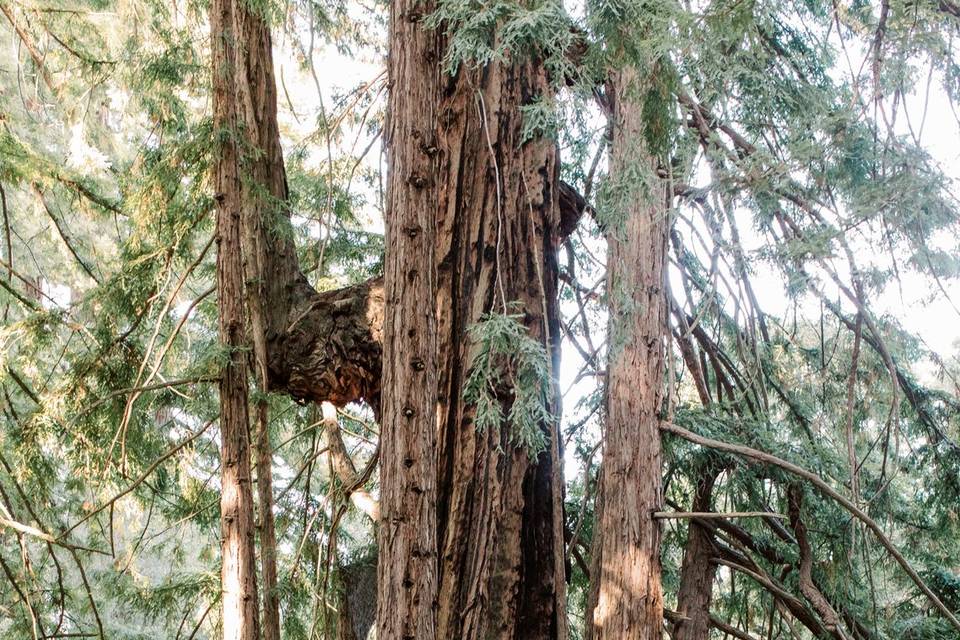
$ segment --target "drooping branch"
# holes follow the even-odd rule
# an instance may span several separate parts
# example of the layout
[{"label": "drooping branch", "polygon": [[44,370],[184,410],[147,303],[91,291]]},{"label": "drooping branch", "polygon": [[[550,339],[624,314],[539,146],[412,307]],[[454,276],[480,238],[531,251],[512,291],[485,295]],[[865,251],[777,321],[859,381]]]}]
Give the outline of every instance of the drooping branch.
[{"label": "drooping branch", "polygon": [[751,564],[748,558],[744,557],[729,549],[723,549],[720,556],[713,558],[713,561],[750,578],[769,592],[799,622],[809,630],[816,637],[825,637],[825,631],[819,620],[805,605],[801,600],[789,592],[779,582],[762,572],[760,568]]},{"label": "drooping branch", "polygon": [[960,630],[960,622],[954,614],[937,596],[923,580],[912,566],[885,534],[879,524],[848,499],[842,495],[816,474],[771,454],[745,446],[727,443],[698,435],[674,424],[662,422],[660,426],[661,430],[674,434],[695,444],[714,449],[744,456],[768,464],[772,464],[806,480],[815,486],[819,491],[839,504],[855,517],[863,522],[875,535],[880,543],[903,569],[918,588],[955,628]]},{"label": "drooping branch", "polygon": [[845,640],[849,637],[843,628],[838,614],[817,587],[814,583],[812,575],[812,550],[806,534],[806,527],[800,515],[802,500],[802,488],[796,484],[792,484],[788,489],[788,501],[791,525],[795,534],[800,553],[799,576],[799,586],[801,591],[823,620],[825,625],[830,632]]},{"label": "drooping branch", "polygon": [[[755,537],[745,529],[727,519],[719,518],[706,518],[696,517],[695,521],[712,536],[723,538],[739,547],[743,553],[750,552],[775,565],[795,565],[794,561],[784,556],[778,548],[765,539]],[[848,628],[854,630],[857,637],[869,640],[873,638],[872,632],[848,610],[839,603],[830,601],[830,605],[841,614]],[[788,544],[795,544],[796,540],[789,536],[789,532],[775,519],[764,519],[765,523],[770,527],[776,536]],[[814,575],[812,582],[816,589],[822,593],[823,589]],[[811,622],[820,623],[811,617],[808,621],[800,620],[801,623]],[[810,630],[816,635],[818,625]]]}]

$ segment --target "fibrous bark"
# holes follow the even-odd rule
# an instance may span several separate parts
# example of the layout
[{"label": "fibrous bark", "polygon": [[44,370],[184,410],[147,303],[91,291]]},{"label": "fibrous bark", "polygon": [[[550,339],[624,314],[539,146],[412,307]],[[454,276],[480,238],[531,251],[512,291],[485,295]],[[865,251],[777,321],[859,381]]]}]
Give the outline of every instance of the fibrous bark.
[{"label": "fibrous bark", "polygon": [[[606,407],[601,470],[602,504],[597,523],[599,562],[598,589],[590,620],[594,640],[631,638],[652,639],[662,637],[663,603],[660,576],[660,529],[652,515],[661,505],[661,452],[659,428],[667,309],[663,292],[667,229],[665,191],[656,176],[656,167],[645,146],[645,129],[641,103],[635,98],[644,91],[637,72],[629,68],[613,73],[610,94],[613,98],[610,180],[619,194],[610,206],[613,220],[608,224],[608,290],[610,326]],[[637,175],[648,177],[644,184],[635,184]]]},{"label": "fibrous bark", "polygon": [[[440,583],[437,637],[471,639],[562,638],[566,636],[561,470],[557,420],[540,424],[549,446],[534,459],[510,442],[510,424],[479,432],[474,424],[475,408],[463,402],[462,387],[476,355],[476,346],[465,340],[466,330],[488,313],[519,313],[529,335],[544,345],[556,372],[559,339],[556,246],[561,231],[559,165],[555,142],[541,137],[523,139],[521,108],[552,91],[541,59],[517,51],[513,59],[476,70],[463,70],[447,82],[437,125],[441,183],[436,255],[438,266],[439,438],[438,523],[440,551]],[[512,391],[500,388],[498,398],[506,415],[512,402]],[[559,415],[559,401],[554,389],[550,389],[551,412]]]},{"label": "fibrous bark", "polygon": [[435,115],[439,99],[439,70],[419,70],[436,50],[436,35],[411,18],[419,12],[431,12],[431,7],[416,0],[397,0],[391,4],[389,75],[393,89],[389,96],[387,143],[389,166],[386,220],[384,337],[380,442],[381,514],[379,533],[377,637],[386,640],[434,640],[437,599],[437,532],[436,523],[437,484],[436,431],[437,359],[436,321],[434,311],[436,280],[434,245],[438,199],[436,168]]},{"label": "fibrous bark", "polygon": [[[464,404],[460,390],[476,355],[464,334],[488,312],[520,311],[526,330],[548,350],[556,370],[558,347],[556,243],[577,224],[584,200],[560,182],[556,143],[542,137],[523,139],[521,109],[552,91],[541,60],[529,55],[448,77],[441,74],[445,50],[441,32],[424,27],[425,5],[397,0],[392,12],[391,109],[388,140],[391,156],[389,231],[386,281],[377,279],[333,292],[315,292],[299,268],[289,228],[285,183],[278,131],[269,32],[256,14],[229,17],[247,36],[234,55],[237,78],[235,117],[257,150],[251,157],[234,159],[270,197],[258,200],[252,191],[243,193],[255,203],[241,212],[255,354],[263,389],[286,392],[301,401],[327,401],[339,406],[364,399],[383,422],[384,515],[381,526],[386,556],[395,551],[381,584],[381,611],[403,622],[383,634],[387,637],[430,637],[430,615],[436,598],[436,637],[455,638],[563,638],[565,634],[561,467],[556,420],[540,424],[551,447],[533,460],[509,441],[510,424],[479,434],[473,425],[474,409]],[[513,392],[502,388],[499,399],[508,411]],[[433,486],[440,482],[436,513],[431,512]],[[551,411],[560,413],[556,388],[551,388]],[[386,529],[402,521],[409,535]],[[435,571],[439,598],[430,585],[430,570]],[[218,5],[240,11],[226,0]]]},{"label": "fibrous bark", "polygon": [[220,376],[221,506],[222,557],[221,561],[223,640],[259,640],[259,620],[254,533],[254,508],[251,484],[247,367],[247,359],[242,349],[246,343],[241,234],[242,203],[237,149],[230,134],[236,124],[234,94],[233,53],[235,40],[233,7],[231,0],[214,0],[209,8],[213,35],[213,98],[215,127],[222,139],[214,178],[216,187],[218,251],[217,260],[217,284],[220,342],[229,352],[229,359]]},{"label": "fibrous bark", "polygon": [[[709,640],[711,626],[710,609],[713,585],[716,573],[716,565],[710,560],[715,554],[711,531],[696,520],[691,520],[688,529],[688,537],[682,562],[680,586],[677,597],[677,612],[682,616],[674,626],[673,636],[674,640]],[[711,508],[713,490],[718,470],[708,463],[700,472],[691,510],[695,512],[709,512]]]},{"label": "fibrous bark", "polygon": [[[287,191],[276,113],[276,92],[273,74],[270,31],[262,16],[246,3],[221,0],[211,9],[222,17],[222,21],[211,23],[212,33],[222,46],[221,55],[214,56],[214,72],[223,89],[216,114],[222,152],[218,157],[217,199],[239,229],[240,246],[231,247],[242,269],[242,277],[234,291],[220,293],[241,297],[238,301],[220,296],[221,310],[227,305],[238,306],[237,314],[248,321],[249,335],[240,334],[232,346],[237,347],[249,340],[253,343],[253,370],[261,395],[269,390],[267,335],[270,322],[277,323],[276,310],[271,304],[285,283],[273,277],[272,269],[285,268],[291,273],[298,273],[291,243],[270,243],[270,231],[277,219],[284,220]],[[262,633],[264,640],[280,640],[279,601],[277,591],[276,544],[273,505],[271,448],[269,436],[266,397],[261,396],[256,405],[257,427],[257,479],[263,596]],[[248,468],[249,462],[245,456],[240,463]]]}]

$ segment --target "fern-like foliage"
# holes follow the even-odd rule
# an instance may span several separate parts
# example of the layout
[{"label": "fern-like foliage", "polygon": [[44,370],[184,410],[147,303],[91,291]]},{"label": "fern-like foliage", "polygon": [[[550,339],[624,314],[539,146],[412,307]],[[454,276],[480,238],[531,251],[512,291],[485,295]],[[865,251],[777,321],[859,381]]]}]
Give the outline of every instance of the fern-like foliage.
[{"label": "fern-like foliage", "polygon": [[550,376],[547,353],[542,343],[530,336],[521,321],[522,314],[488,313],[469,328],[469,336],[476,346],[477,352],[463,390],[464,401],[475,406],[475,424],[478,431],[483,432],[489,429],[499,429],[505,422],[510,426],[509,440],[513,445],[525,449],[531,458],[535,458],[547,448],[547,438],[542,425],[556,420],[550,409]]}]

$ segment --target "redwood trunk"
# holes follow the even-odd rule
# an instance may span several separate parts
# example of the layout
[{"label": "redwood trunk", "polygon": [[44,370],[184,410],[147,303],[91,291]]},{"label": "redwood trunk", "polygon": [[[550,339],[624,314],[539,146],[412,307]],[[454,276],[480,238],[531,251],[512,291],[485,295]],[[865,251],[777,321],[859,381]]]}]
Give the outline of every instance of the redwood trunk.
[{"label": "redwood trunk", "polygon": [[[215,118],[221,146],[217,167],[218,226],[225,266],[220,272],[231,280],[229,292],[221,282],[221,323],[231,323],[230,348],[237,349],[252,337],[254,370],[261,393],[269,390],[268,335],[285,321],[288,305],[270,303],[290,294],[289,284],[299,273],[290,241],[271,241],[267,229],[284,220],[287,192],[277,121],[270,32],[262,18],[241,1],[215,0],[211,7],[211,28],[214,44]],[[257,483],[260,513],[260,535],[263,588],[263,639],[279,640],[280,632],[270,446],[266,400],[257,403]],[[245,587],[242,606],[257,609],[255,567],[246,568],[247,556],[253,557],[253,533],[245,530],[253,519],[250,493],[248,400],[245,376],[248,372],[240,352],[235,352],[232,357],[233,396],[227,400],[235,405],[236,425],[231,426],[232,435],[242,430],[242,442],[231,451],[242,470],[242,533],[250,538],[243,551],[244,573],[241,579],[253,585],[252,593]],[[244,617],[236,631],[244,638],[259,636],[258,624]],[[225,594],[224,631],[227,638],[235,616],[227,612]],[[235,140],[242,133],[243,145]],[[229,420],[225,409],[221,419]]]},{"label": "redwood trunk", "polygon": [[[277,591],[276,543],[272,478],[272,460],[266,394],[269,390],[267,337],[272,306],[269,301],[277,298],[282,289],[275,272],[281,265],[266,241],[276,220],[285,221],[286,181],[276,113],[276,92],[272,66],[272,48],[270,32],[262,18],[243,1],[235,2],[233,16],[233,33],[237,39],[233,52],[234,94],[236,113],[236,130],[243,132],[246,150],[238,153],[242,208],[241,223],[247,306],[253,350],[254,371],[261,396],[256,405],[257,425],[256,448],[257,494],[259,506],[259,534],[263,599],[262,634],[264,640],[280,640],[279,597]],[[286,259],[284,251],[279,251],[279,257],[291,271],[296,270],[296,263]]]},{"label": "redwood trunk", "polygon": [[236,121],[232,51],[234,46],[233,9],[231,0],[213,0],[210,9],[213,57],[213,97],[215,130],[222,135],[214,177],[216,190],[218,251],[217,262],[217,283],[220,341],[230,353],[219,382],[221,447],[222,623],[224,640],[258,640],[259,625],[254,532],[254,506],[251,486],[249,420],[247,397],[247,360],[243,349],[245,345],[244,278],[241,241],[241,218],[243,210],[236,145],[226,133],[234,129]]},{"label": "redwood trunk", "polygon": [[[426,293],[426,278],[434,273],[437,370],[439,387],[432,387],[436,434],[438,583],[435,638],[461,639],[565,638],[561,475],[556,421],[541,425],[552,447],[534,460],[509,442],[510,425],[478,434],[474,422],[474,408],[463,403],[462,389],[475,355],[466,338],[467,329],[489,312],[503,313],[503,302],[517,303],[528,331],[555,357],[558,338],[555,243],[560,230],[558,163],[555,143],[543,138],[521,141],[522,107],[551,91],[541,60],[528,57],[459,73],[456,77],[440,76],[445,50],[442,36],[423,24],[432,6],[394,0],[391,29],[391,229],[386,322],[398,322],[403,304],[420,341],[426,341],[429,319],[420,317],[420,293],[398,298],[401,275],[407,277],[403,285]],[[409,430],[400,434],[404,445],[428,442],[419,422],[424,389],[397,398],[398,375],[412,381],[429,380],[429,349],[426,342],[406,353],[396,350],[401,338],[414,338],[391,327],[385,331],[384,405],[384,447],[395,446],[397,411],[409,407],[414,415],[400,417]],[[409,619],[415,610],[427,610],[434,600],[429,591],[429,563],[420,560],[409,547],[402,555],[386,545],[380,550],[380,590],[379,622],[380,630],[397,629],[395,618]],[[388,480],[412,473],[424,495],[430,495],[426,462],[415,456],[406,467],[402,451],[382,455],[386,493],[406,488]],[[420,236],[432,211],[436,216],[432,262]],[[430,616],[424,613],[409,637],[426,637]],[[402,201],[429,211],[401,211]],[[423,594],[404,603],[397,593]],[[511,395],[504,391],[500,400],[508,410]],[[421,358],[422,372],[415,374],[413,358]],[[402,533],[381,532],[382,542]],[[382,527],[396,525],[385,513]],[[404,567],[415,567],[417,572],[403,575]],[[413,223],[409,230],[401,227],[401,220]],[[406,637],[380,635],[381,640]]]},{"label": "redwood trunk", "polygon": [[[666,310],[663,289],[667,226],[664,194],[656,178],[656,169],[644,146],[644,123],[641,104],[634,96],[642,95],[637,74],[629,70],[615,73],[612,81],[613,111],[610,181],[615,184],[616,202],[611,202],[608,238],[609,359],[607,379],[606,422],[603,437],[603,458],[601,466],[602,504],[596,528],[599,535],[599,582],[596,605],[591,618],[594,640],[661,639],[663,628],[663,605],[660,578],[660,530],[652,514],[661,506],[661,457],[659,417],[663,383]],[[650,177],[647,184],[635,184],[643,174]]]},{"label": "redwood trunk", "polygon": [[[382,557],[380,620],[383,637],[430,637],[431,611],[436,596],[436,638],[564,638],[565,619],[560,450],[556,421],[541,425],[552,447],[533,461],[508,441],[510,426],[478,435],[472,422],[474,409],[461,402],[462,386],[474,356],[463,335],[484,313],[502,311],[495,298],[519,303],[527,330],[550,351],[556,365],[558,336],[555,245],[562,230],[556,144],[543,138],[521,141],[522,108],[551,91],[541,60],[529,57],[448,78],[440,75],[445,51],[440,35],[422,25],[430,7],[397,0],[392,11],[391,98],[390,252],[385,285],[376,280],[332,293],[315,293],[299,269],[290,235],[269,232],[288,215],[254,198],[254,207],[241,216],[249,293],[262,303],[250,310],[257,363],[270,386],[302,399],[343,403],[364,399],[383,415],[384,510],[382,525],[387,560]],[[286,198],[268,30],[258,17],[218,0],[212,10],[225,12],[213,30],[217,41],[232,26],[243,44],[233,55],[236,103],[231,113],[257,150],[252,159],[235,157],[225,164],[238,165],[277,202]],[[433,302],[435,329],[431,327],[424,301]],[[397,526],[408,517],[433,526]],[[381,372],[390,392],[381,406]],[[431,484],[440,484],[432,514]],[[436,571],[437,596],[432,595],[430,571]],[[500,400],[509,409],[510,392],[504,391]],[[435,416],[432,429],[424,429],[427,415]],[[221,59],[220,74],[230,71]]]},{"label": "redwood trunk", "polygon": [[[436,256],[440,268],[437,304],[440,365],[439,418],[439,500],[440,587],[436,637],[466,639],[566,638],[564,553],[562,529],[562,474],[557,421],[539,426],[548,436],[549,448],[532,461],[528,451],[517,449],[510,441],[510,424],[479,433],[474,423],[475,409],[463,403],[462,388],[476,354],[464,335],[487,312],[504,313],[504,301],[518,305],[505,311],[520,313],[526,329],[551,354],[555,372],[558,339],[556,238],[560,232],[558,162],[555,143],[542,137],[522,142],[520,108],[551,91],[541,60],[530,57],[467,72],[447,81],[438,129],[441,152],[441,201]],[[505,390],[499,399],[508,410],[512,398]],[[551,389],[553,415],[559,415],[559,402]]]},{"label": "redwood trunk", "polygon": [[439,69],[419,70],[436,51],[435,36],[414,18],[432,9],[416,0],[398,0],[391,5],[389,73],[391,84],[387,138],[389,157],[388,205],[386,215],[385,296],[381,429],[380,443],[381,517],[379,532],[377,637],[383,640],[436,640],[435,615],[437,602],[436,473],[436,437],[437,347],[434,311],[436,272],[433,253],[437,204],[435,117],[439,93]]}]

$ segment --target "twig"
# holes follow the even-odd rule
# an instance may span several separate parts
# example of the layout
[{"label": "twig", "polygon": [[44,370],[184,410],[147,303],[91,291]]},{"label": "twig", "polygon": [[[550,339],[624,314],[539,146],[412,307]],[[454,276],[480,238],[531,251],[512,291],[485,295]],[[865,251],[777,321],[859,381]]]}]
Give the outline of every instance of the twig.
[{"label": "twig", "polygon": [[727,512],[723,513],[715,512],[693,512],[671,511],[655,511],[652,516],[656,519],[685,519],[689,518],[704,519],[748,518],[759,517],[767,518],[788,519],[786,515],[772,512],[753,511],[743,512]]},{"label": "twig", "polygon": [[71,532],[111,505],[131,492],[146,480],[161,463],[179,451],[206,431],[214,421],[210,420],[203,427],[179,443],[169,449],[149,466],[147,470],[132,483],[122,491],[96,508],[81,519],[58,536],[57,540],[61,540]]}]

